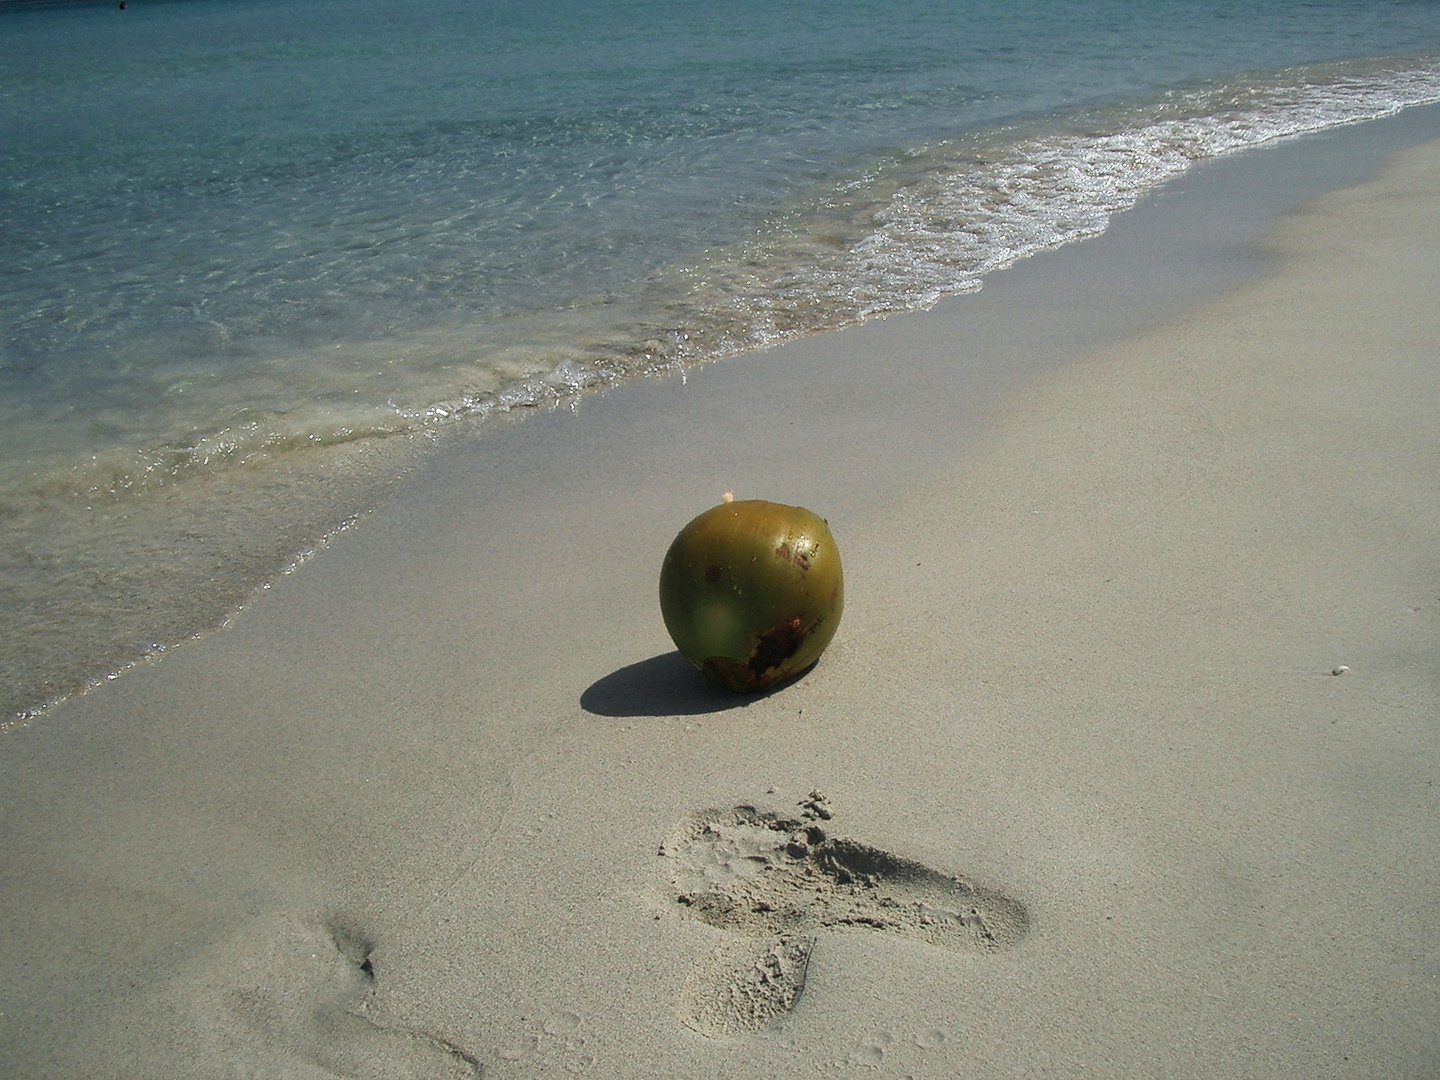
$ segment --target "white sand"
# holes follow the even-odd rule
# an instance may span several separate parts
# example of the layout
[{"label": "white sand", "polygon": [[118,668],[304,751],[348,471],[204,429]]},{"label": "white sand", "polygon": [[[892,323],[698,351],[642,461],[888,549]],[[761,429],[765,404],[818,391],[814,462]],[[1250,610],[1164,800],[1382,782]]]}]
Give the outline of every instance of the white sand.
[{"label": "white sand", "polygon": [[[603,423],[552,416],[481,441],[259,600],[235,625],[12,733],[2,748],[6,854],[1,871],[0,1052],[9,1076],[400,1076],[807,1077],[1428,1077],[1440,1075],[1440,484],[1440,142],[1404,152],[1378,180],[1313,201],[1272,237],[1277,269],[1267,278],[1019,390],[981,427],[946,434],[943,403],[905,423],[858,408],[857,357],[944,338],[943,311],[811,340],[794,355],[832,361],[845,380],[770,381],[771,413],[714,414],[704,432],[659,412],[628,476],[597,465],[649,390],[606,401]],[[805,502],[829,517],[846,557],[847,611],[832,649],[802,682],[747,705],[696,684],[669,654],[653,591],[660,558],[676,528],[723,491]],[[786,856],[766,810],[863,844]],[[796,914],[796,933],[775,940],[760,894]],[[833,392],[845,432],[784,419],[817,415]],[[835,863],[873,875],[873,888],[818,872]],[[798,806],[814,788],[828,795],[828,820]],[[744,876],[760,856],[773,864],[762,890]],[[777,976],[768,987],[747,975],[768,954]],[[846,912],[890,927],[827,926]],[[563,457],[531,452],[560,437]]]}]

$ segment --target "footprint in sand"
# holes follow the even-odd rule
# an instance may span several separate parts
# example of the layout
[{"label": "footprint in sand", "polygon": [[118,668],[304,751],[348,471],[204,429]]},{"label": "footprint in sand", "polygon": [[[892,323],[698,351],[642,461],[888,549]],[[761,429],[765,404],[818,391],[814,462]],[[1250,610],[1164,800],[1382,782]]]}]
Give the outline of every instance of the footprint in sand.
[{"label": "footprint in sand", "polygon": [[855,929],[892,934],[940,948],[984,952],[1013,946],[1028,930],[1027,910],[1017,900],[894,854],[848,839],[829,837],[817,822],[832,816],[824,797],[813,792],[795,818],[744,806],[696,814],[682,823],[662,848],[678,913],[737,935],[696,966],[686,984],[680,1017],[687,1026],[708,1035],[726,1035],[762,1029],[793,1008],[804,987],[806,969],[817,933],[826,928]]},{"label": "footprint in sand", "polygon": [[237,945],[238,955],[227,958],[223,975],[212,980],[222,985],[226,1011],[245,1028],[256,1034],[288,1071],[318,1067],[324,1073],[353,1080],[474,1080],[483,1074],[478,1058],[434,1034],[379,1023],[371,1017],[378,978],[371,937],[349,920],[336,916],[317,924],[289,912],[277,914]]}]

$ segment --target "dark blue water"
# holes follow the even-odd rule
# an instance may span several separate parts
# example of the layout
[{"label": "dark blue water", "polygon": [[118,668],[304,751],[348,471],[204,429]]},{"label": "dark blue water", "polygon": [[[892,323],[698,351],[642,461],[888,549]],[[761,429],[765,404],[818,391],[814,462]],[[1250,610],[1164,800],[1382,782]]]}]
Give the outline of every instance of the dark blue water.
[{"label": "dark blue water", "polygon": [[[0,6],[0,495],[0,683],[6,709],[30,706],[201,627],[343,516],[361,488],[330,486],[320,498],[301,480],[378,446],[417,440],[449,420],[547,400],[978,288],[986,273],[1036,251],[1096,233],[1151,187],[1207,157],[1440,99],[1440,4],[1417,2],[1172,3],[1157,0],[804,2],[495,2],[339,0],[134,0],[128,5]],[[76,658],[79,613],[91,627]]]}]

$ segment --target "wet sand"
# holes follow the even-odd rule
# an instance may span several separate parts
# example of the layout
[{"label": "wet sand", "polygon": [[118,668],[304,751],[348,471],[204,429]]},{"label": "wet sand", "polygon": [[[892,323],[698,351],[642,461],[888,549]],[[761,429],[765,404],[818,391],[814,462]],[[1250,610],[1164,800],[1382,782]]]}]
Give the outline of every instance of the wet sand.
[{"label": "wet sand", "polygon": [[[1440,142],[1400,152],[1379,178],[1312,200],[1271,233],[1252,281],[1196,267],[1199,306],[1142,296],[1144,237],[1070,249],[925,314],[879,322],[626,391],[476,438],[254,603],[233,625],[7,734],[0,752],[4,820],[0,1056],[17,1076],[1166,1076],[1425,1077],[1440,1071],[1440,757],[1437,753],[1440,490]],[[654,582],[669,538],[724,491],[805,504],[828,517],[845,556],[847,608],[835,643],[807,678],[758,700],[704,686],[673,653],[658,615]],[[869,374],[885,356],[905,356],[883,388]]]}]

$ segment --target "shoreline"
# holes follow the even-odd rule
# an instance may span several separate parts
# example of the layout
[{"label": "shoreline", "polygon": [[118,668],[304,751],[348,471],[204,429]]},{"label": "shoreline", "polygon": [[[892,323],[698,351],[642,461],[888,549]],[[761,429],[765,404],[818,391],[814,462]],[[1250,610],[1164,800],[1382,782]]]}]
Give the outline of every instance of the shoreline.
[{"label": "shoreline", "polygon": [[[13,617],[0,638],[0,730],[41,717],[55,704],[229,623],[237,612],[329,537],[378,505],[429,454],[428,439],[464,444],[473,420],[463,420],[451,430],[401,431],[375,440],[344,427],[302,439],[303,429],[227,429],[188,443],[106,455],[73,475],[64,469],[33,489],[23,486],[6,495],[11,553],[3,584]],[[1204,161],[1115,216],[1100,238],[1053,249],[986,276],[991,296],[972,306],[944,298],[955,333],[984,339],[966,350],[958,387],[935,369],[953,360],[939,331],[923,332],[913,346],[937,362],[896,368],[897,387],[878,386],[870,399],[856,399],[853,409],[885,408],[884,425],[902,425],[912,380],[925,382],[925,399],[964,403],[972,391],[989,403],[963,417],[966,424],[1031,377],[1254,273],[1249,245],[1266,221],[1303,196],[1364,177],[1383,153],[1437,127],[1440,105],[1410,107],[1396,115]],[[634,385],[624,378],[596,395],[584,390],[565,404],[604,412],[595,399]],[[890,377],[894,359],[874,356],[875,372],[846,372],[846,383]],[[1048,327],[1015,329],[1016,311],[1044,311]],[[1163,229],[1183,255],[1167,259],[1150,233]],[[812,348],[783,353],[810,360],[818,378],[832,379]],[[1216,192],[1238,182],[1240,197],[1216,203]],[[510,416],[493,414],[478,425],[504,429]],[[648,395],[659,407],[674,408],[672,392]],[[1025,359],[998,365],[994,357],[1018,355]],[[754,401],[757,391],[744,386],[737,392]]]},{"label": "shoreline", "polygon": [[[13,843],[2,873],[8,920],[0,1046],[19,1074],[344,1074],[539,1075],[576,1065],[596,1075],[806,1076],[882,1066],[882,1075],[1422,1075],[1440,1060],[1426,1023],[1436,1011],[1434,716],[1436,381],[1440,142],[1405,151],[1378,179],[1313,200],[1272,234],[1267,271],[1182,313],[1140,296],[1134,336],[1118,344],[1081,317],[1129,260],[1125,218],[1113,233],[934,309],[804,341],[545,415],[432,462],[424,477],[251,607],[235,624],[7,736],[0,772]],[[688,842],[690,814],[753,805],[790,814],[818,788],[834,808],[826,829],[1023,905],[1026,931],[1002,951],[936,948],[900,933],[816,930],[798,1004],[762,1034],[698,1034],[676,1010],[724,978],[732,938],[678,910],[672,883],[713,856]],[[725,490],[806,504],[830,518],[846,560],[848,606],[836,640],[812,676],[752,702],[711,693],[673,663],[652,593],[662,551],[677,528]],[[978,365],[1015,310],[1041,316],[1005,376],[956,381],[956,363]],[[863,365],[887,351],[912,357],[891,403],[878,407]],[[600,451],[624,435],[634,456],[618,467]],[[1066,365],[1049,350],[1062,339],[1092,356]],[[650,407],[665,392],[686,408]]]}]

